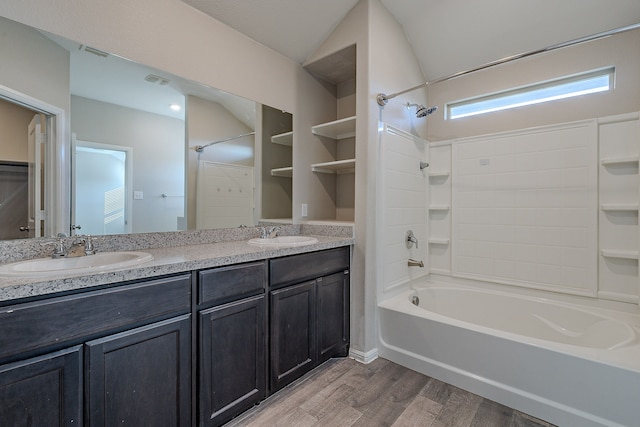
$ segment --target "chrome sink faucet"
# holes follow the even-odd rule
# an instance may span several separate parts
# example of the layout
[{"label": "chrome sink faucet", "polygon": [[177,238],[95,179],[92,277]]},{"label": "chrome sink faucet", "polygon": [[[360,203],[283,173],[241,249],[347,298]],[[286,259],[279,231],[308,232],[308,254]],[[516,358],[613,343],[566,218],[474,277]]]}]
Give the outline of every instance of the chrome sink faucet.
[{"label": "chrome sink faucet", "polygon": [[277,233],[280,231],[280,227],[276,226],[268,228],[264,227],[261,227],[261,233],[260,238],[264,239],[277,237]]},{"label": "chrome sink faucet", "polygon": [[54,241],[44,242],[40,244],[44,246],[50,245],[54,245],[55,246],[51,256],[54,259],[62,258],[67,256],[67,250],[64,245],[62,238],[57,239],[59,240]]},{"label": "chrome sink faucet", "polygon": [[95,252],[95,248],[91,236],[87,235],[85,236],[76,236],[71,245],[67,253],[66,257],[77,257],[89,255],[93,255]]}]

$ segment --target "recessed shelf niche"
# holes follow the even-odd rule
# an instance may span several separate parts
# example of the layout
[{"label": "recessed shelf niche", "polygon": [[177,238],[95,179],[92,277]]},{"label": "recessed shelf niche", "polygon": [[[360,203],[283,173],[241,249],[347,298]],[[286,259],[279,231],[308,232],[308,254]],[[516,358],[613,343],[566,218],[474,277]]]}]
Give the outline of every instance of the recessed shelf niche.
[{"label": "recessed shelf niche", "polygon": [[352,45],[339,51],[305,64],[304,68],[309,72],[335,95],[335,109],[332,114],[328,114],[329,120],[313,124],[310,128],[311,137],[308,144],[313,144],[314,158],[311,158],[310,171],[313,175],[312,182],[318,192],[317,196],[322,199],[321,206],[315,208],[308,218],[309,221],[342,222],[353,222],[355,217],[355,203],[356,145],[356,46]]}]

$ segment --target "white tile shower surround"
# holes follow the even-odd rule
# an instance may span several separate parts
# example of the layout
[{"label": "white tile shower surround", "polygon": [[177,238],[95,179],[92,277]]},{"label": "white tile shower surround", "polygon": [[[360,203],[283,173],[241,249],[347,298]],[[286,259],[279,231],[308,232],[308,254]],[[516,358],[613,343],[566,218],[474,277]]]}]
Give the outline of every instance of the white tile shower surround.
[{"label": "white tile shower surround", "polygon": [[[428,270],[428,240],[427,225],[425,221],[427,210],[428,168],[420,169],[420,161],[429,162],[427,142],[384,123],[380,132],[378,187],[379,191],[377,199],[380,225],[382,230],[380,244],[378,248],[382,262],[377,267],[384,286],[383,292],[387,292],[399,284],[403,284],[408,280],[427,274]],[[406,232],[412,230],[419,243],[410,248],[406,248]],[[408,267],[408,258],[424,262],[425,267]]]},{"label": "white tile shower surround", "polygon": [[[446,274],[451,274],[451,209],[433,209],[428,212],[429,246],[429,268],[431,273]],[[451,206],[451,144],[441,145],[431,144],[429,152],[430,161],[429,174],[429,206]]]},{"label": "white tile shower surround", "polygon": [[[638,261],[637,257],[639,245],[638,208],[640,190],[637,159],[640,153],[640,124],[638,114],[628,114],[599,120],[599,237],[600,252],[598,269],[599,277],[599,297],[630,302],[638,302]],[[622,257],[611,257],[606,254],[622,254]]]},{"label": "white tile shower surround", "polygon": [[597,289],[597,182],[597,127],[595,121],[580,122],[456,141],[453,145],[452,238],[454,242],[452,256],[452,271],[457,276],[571,293],[595,296]]}]

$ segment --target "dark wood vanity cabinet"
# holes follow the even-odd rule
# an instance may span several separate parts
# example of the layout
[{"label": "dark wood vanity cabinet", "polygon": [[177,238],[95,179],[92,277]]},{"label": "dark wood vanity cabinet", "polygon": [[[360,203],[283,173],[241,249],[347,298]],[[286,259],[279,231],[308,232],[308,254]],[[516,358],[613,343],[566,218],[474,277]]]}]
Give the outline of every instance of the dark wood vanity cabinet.
[{"label": "dark wood vanity cabinet", "polygon": [[265,290],[267,283],[267,263],[263,261],[208,270],[199,272],[198,350],[199,370],[198,399],[199,426],[218,426],[243,412],[266,397],[266,318]]},{"label": "dark wood vanity cabinet", "polygon": [[130,425],[191,426],[191,273],[175,276],[116,285],[103,289],[0,307],[0,426],[55,426],[86,425],[95,426]]},{"label": "dark wood vanity cabinet", "polygon": [[283,387],[321,363],[335,356],[344,356],[348,355],[349,337],[349,247],[272,259],[270,267],[270,391],[273,392]]},{"label": "dark wood vanity cabinet", "polygon": [[0,306],[0,426],[108,426],[123,425],[146,426],[220,426],[331,357],[347,355],[349,342],[349,247],[334,249],[110,285],[69,294]]},{"label": "dark wood vanity cabinet", "polygon": [[312,369],[318,360],[317,355],[316,300],[316,281],[311,281],[275,290],[270,292],[270,307],[271,311],[270,332],[270,354],[271,358],[270,375],[270,391],[274,392],[283,387]]},{"label": "dark wood vanity cabinet", "polygon": [[120,425],[147,426],[189,426],[191,421],[191,358],[190,315],[184,315],[175,318],[87,342],[85,348],[86,403],[88,424],[92,427],[106,427]]},{"label": "dark wood vanity cabinet", "polygon": [[70,348],[21,361],[0,366],[0,425],[16,427],[47,426],[59,426],[82,425],[83,416],[82,395],[82,346],[75,346]]}]

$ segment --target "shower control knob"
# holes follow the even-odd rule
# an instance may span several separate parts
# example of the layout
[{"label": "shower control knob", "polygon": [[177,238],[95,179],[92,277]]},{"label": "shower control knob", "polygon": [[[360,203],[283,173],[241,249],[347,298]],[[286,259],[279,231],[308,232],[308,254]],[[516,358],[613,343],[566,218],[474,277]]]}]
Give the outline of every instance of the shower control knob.
[{"label": "shower control knob", "polygon": [[406,245],[407,249],[413,248],[412,247],[414,243],[415,245],[417,250],[418,248],[418,241],[414,234],[412,230],[408,230],[406,233]]}]

